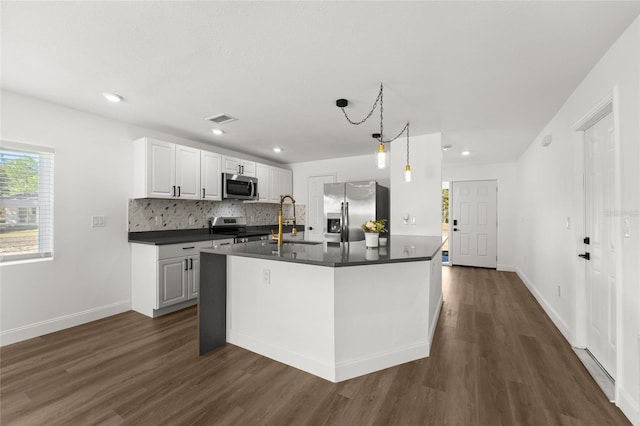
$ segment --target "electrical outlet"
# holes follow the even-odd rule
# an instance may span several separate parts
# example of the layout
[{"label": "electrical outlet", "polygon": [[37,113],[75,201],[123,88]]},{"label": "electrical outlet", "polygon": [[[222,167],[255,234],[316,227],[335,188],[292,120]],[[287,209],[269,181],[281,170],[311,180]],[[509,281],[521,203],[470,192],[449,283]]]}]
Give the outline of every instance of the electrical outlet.
[{"label": "electrical outlet", "polygon": [[189,225],[193,225],[194,224],[194,220],[193,216],[190,215],[188,218],[188,221]]},{"label": "electrical outlet", "polygon": [[263,283],[268,285],[271,283],[270,276],[270,269],[263,269]]},{"label": "electrical outlet", "polygon": [[410,223],[411,225],[415,225],[416,223],[416,219],[415,217],[411,217]]},{"label": "electrical outlet", "polygon": [[160,216],[155,216],[155,225],[161,225],[162,223]]},{"label": "electrical outlet", "polygon": [[561,286],[559,285],[557,285],[557,288],[558,298],[562,297],[561,296]]}]

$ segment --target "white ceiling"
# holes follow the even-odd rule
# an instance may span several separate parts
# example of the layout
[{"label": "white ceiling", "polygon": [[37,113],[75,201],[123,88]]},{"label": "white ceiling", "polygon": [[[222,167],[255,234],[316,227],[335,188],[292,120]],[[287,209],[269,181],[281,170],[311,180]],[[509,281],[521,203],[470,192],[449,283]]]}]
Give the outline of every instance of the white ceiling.
[{"label": "white ceiling", "polygon": [[[409,119],[412,135],[442,132],[444,141],[455,147],[444,155],[445,163],[483,163],[515,160],[542,129],[592,67],[640,12],[640,2],[158,2],[2,2],[2,88],[67,106],[284,163],[373,153],[377,146],[370,136],[380,126],[376,116],[361,126],[350,126],[334,103],[337,98],[348,98],[348,112],[357,120],[368,112],[377,94],[380,82],[384,82],[385,135],[395,135]],[[236,116],[240,120],[223,126],[225,136],[213,136],[206,118],[220,113]],[[100,95],[104,90],[124,95],[126,103],[108,104]],[[458,155],[465,148],[473,153],[466,159]],[[284,148],[283,154],[272,153],[275,145]]]}]

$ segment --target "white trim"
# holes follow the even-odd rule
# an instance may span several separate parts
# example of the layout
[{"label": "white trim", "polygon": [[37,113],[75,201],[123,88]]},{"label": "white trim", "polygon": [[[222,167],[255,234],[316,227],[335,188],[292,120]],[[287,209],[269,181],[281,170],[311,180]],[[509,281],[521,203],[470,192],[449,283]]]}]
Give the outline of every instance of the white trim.
[{"label": "white trim", "polygon": [[420,342],[415,344],[383,353],[379,353],[353,360],[337,363],[335,369],[335,380],[330,381],[339,382],[371,373],[395,366],[427,357],[430,351],[430,344],[427,342]]},{"label": "white trim", "polygon": [[[612,112],[613,118],[614,146],[614,207],[615,211],[621,211],[621,169],[620,114],[619,89],[617,85],[612,87],[611,92],[602,99],[570,127],[576,132],[579,132],[579,149],[575,149],[574,160],[580,165],[583,178],[582,188],[574,188],[574,194],[584,200],[581,213],[583,226],[574,228],[574,238],[578,243],[585,235],[586,220],[585,191],[587,190],[584,179],[585,173],[585,165],[584,132],[608,114]],[[623,277],[622,252],[623,248],[621,232],[615,232],[615,244],[619,251],[616,254],[615,272],[616,276],[616,292],[615,296],[616,310],[615,326],[616,332],[615,400],[620,401],[625,381],[623,365],[624,341],[622,337],[622,299]],[[587,325],[585,283],[578,280],[587,277],[577,273],[575,277],[574,288],[575,288],[574,325],[573,334],[575,341],[570,340],[571,344],[577,347],[586,347],[586,329]],[[620,218],[614,215],[613,229],[621,229]],[[581,267],[579,261],[577,268]]]},{"label": "white trim", "polygon": [[0,346],[4,346],[21,341],[51,333],[121,313],[131,310],[131,304],[130,300],[126,300],[98,307],[75,313],[58,317],[43,321],[3,331],[0,334]]},{"label": "white trim", "polygon": [[48,153],[52,154],[56,152],[53,147],[51,147],[36,145],[10,141],[2,139],[0,142],[0,148],[11,150],[16,150],[29,152],[34,153]]},{"label": "white trim", "polygon": [[515,271],[519,277],[524,283],[531,293],[535,298],[556,327],[562,334],[569,344],[572,340],[571,329],[562,319],[536,288],[529,280],[519,268]]},{"label": "white trim", "polygon": [[[640,407],[636,401],[623,389],[620,389],[617,393],[618,395],[616,396],[617,400],[616,404],[627,418],[636,426],[640,425]],[[616,385],[616,390],[618,388]]]},{"label": "white trim", "polygon": [[509,264],[497,264],[497,269],[498,271],[513,272],[517,272],[517,268],[513,265]]}]

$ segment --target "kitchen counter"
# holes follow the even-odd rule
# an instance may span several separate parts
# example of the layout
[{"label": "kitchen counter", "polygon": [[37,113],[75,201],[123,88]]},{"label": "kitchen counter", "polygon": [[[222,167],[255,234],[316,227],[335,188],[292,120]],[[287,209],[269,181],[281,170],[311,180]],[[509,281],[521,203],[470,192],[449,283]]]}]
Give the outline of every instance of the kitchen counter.
[{"label": "kitchen counter", "polygon": [[376,249],[367,249],[364,241],[360,241],[349,243],[329,244],[325,243],[310,244],[305,241],[298,242],[293,239],[286,240],[285,244],[280,247],[270,241],[258,241],[212,249],[204,249],[203,252],[219,253],[234,256],[239,256],[331,267],[338,267],[420,261],[428,261],[438,254],[445,240],[438,236],[405,236],[399,235],[390,237],[386,247],[380,247]]},{"label": "kitchen counter", "polygon": [[[128,233],[128,241],[132,243],[158,245],[178,244],[190,242],[213,240],[232,238],[234,233],[227,233],[219,232],[210,234],[208,228],[200,228],[198,229],[172,230],[159,231],[131,232]],[[246,226],[246,232],[251,232],[269,234],[273,230],[278,231],[278,225],[250,226]],[[291,225],[284,226],[285,233],[290,233],[292,228]],[[298,232],[304,232],[304,225],[297,225]]]},{"label": "kitchen counter", "polygon": [[199,332],[199,352],[203,355],[227,343],[233,344],[334,382],[341,381],[428,356],[442,302],[441,269],[442,237],[391,236],[387,247],[367,249],[364,241],[334,245],[290,243],[282,246],[259,241],[215,249],[202,249],[200,253]]}]

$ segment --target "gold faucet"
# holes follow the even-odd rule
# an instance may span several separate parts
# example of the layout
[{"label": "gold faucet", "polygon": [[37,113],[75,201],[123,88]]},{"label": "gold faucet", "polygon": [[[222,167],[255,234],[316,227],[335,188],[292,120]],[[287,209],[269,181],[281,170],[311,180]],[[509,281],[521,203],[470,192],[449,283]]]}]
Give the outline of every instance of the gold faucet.
[{"label": "gold faucet", "polygon": [[293,213],[294,217],[291,219],[293,222],[292,235],[297,235],[296,223],[295,210],[295,204],[296,202],[293,196],[289,194],[281,195],[280,200],[280,204],[278,216],[278,246],[283,246],[283,204],[286,198],[288,198],[292,201],[293,207]]}]

